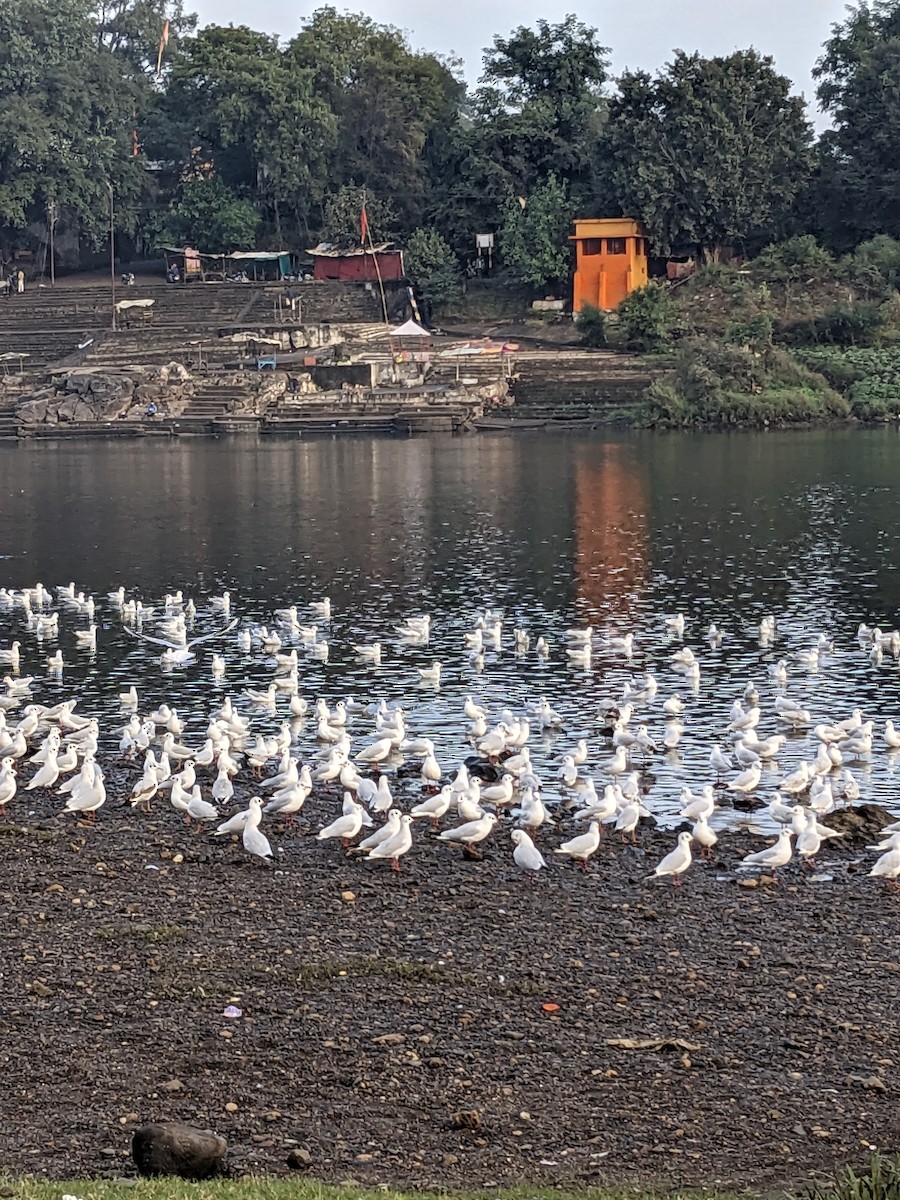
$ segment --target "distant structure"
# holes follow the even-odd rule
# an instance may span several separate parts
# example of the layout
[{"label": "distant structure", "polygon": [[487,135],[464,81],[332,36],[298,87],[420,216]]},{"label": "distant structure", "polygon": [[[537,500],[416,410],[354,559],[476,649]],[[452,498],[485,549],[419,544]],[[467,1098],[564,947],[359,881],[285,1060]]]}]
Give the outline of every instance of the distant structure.
[{"label": "distant structure", "polygon": [[573,288],[573,312],[578,313],[588,304],[603,310],[614,310],[632,291],[647,285],[649,278],[649,242],[642,227],[634,220],[622,218],[575,220],[575,235],[569,239],[576,244],[576,269]]},{"label": "distant structure", "polygon": [[388,243],[350,248],[341,248],[328,243],[321,243],[307,252],[314,262],[313,274],[314,280],[335,280],[376,282],[399,281],[405,276],[402,251],[394,248]]}]

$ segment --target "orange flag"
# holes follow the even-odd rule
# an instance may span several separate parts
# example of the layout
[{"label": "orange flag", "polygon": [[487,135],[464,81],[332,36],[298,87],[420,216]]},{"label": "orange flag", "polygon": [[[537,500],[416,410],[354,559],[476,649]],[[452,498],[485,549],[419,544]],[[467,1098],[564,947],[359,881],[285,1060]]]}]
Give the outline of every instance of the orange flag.
[{"label": "orange flag", "polygon": [[170,28],[170,22],[167,18],[164,23],[159,45],[157,66],[156,73],[158,78],[160,76],[163,54],[169,40]]}]

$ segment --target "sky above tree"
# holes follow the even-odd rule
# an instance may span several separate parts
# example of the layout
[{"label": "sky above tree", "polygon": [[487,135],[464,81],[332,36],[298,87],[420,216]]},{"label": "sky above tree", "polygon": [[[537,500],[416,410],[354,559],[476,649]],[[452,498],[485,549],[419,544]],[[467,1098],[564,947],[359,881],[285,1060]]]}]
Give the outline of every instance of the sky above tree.
[{"label": "sky above tree", "polygon": [[[364,11],[375,20],[407,29],[414,47],[458,56],[464,61],[466,78],[473,83],[480,73],[482,49],[490,44],[494,35],[543,18],[555,22],[571,11],[590,24],[598,26],[601,40],[612,49],[612,73],[628,69],[656,70],[672,58],[675,48],[708,56],[723,55],[752,46],[773,57],[780,72],[788,76],[811,105],[811,115],[819,129],[828,123],[816,114],[811,70],[833,23],[844,17],[845,0],[662,0],[633,0],[621,5],[578,5],[572,0],[547,6],[546,0],[498,0],[488,5],[479,0],[459,0],[451,5],[414,3],[410,0],[367,0],[335,4],[339,10]],[[202,22],[245,24],[287,37],[295,34],[300,20],[308,15],[316,5],[298,6],[294,0],[197,0],[186,6],[198,12]]]}]

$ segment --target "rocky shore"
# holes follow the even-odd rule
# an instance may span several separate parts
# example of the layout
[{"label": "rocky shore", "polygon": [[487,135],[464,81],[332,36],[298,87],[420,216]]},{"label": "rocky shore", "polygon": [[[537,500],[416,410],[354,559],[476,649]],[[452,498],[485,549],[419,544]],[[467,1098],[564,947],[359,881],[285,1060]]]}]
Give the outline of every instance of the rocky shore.
[{"label": "rocky shore", "polygon": [[143,1122],[172,1118],[211,1129],[227,1138],[232,1171],[286,1173],[288,1161],[322,1179],[452,1188],[531,1182],[574,1186],[602,1183],[776,1189],[898,1147],[896,1049],[900,1035],[900,949],[895,930],[900,902],[864,873],[865,830],[851,835],[813,871],[791,867],[780,880],[747,880],[734,867],[752,841],[736,834],[722,838],[712,862],[694,865],[680,888],[646,878],[674,835],[647,827],[634,848],[609,838],[586,875],[555,859],[535,881],[517,873],[506,834],[488,841],[482,861],[467,860],[423,831],[400,876],[317,842],[305,830],[269,827],[279,866],[272,870],[247,861],[239,844],[195,833],[158,797],[149,816],[120,805],[137,773],[129,768],[108,779],[110,797],[94,828],[57,818],[58,800],[39,791],[17,801],[0,829],[3,856],[0,1039],[6,1118],[0,1127],[0,1170],[62,1178],[127,1174],[131,1132]]}]

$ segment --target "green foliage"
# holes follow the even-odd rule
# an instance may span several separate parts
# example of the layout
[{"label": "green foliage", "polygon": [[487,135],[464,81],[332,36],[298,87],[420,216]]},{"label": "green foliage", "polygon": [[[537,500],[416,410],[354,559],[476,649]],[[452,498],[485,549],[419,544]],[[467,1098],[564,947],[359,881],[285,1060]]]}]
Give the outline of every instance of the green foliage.
[{"label": "green foliage", "polygon": [[805,1200],[900,1200],[900,1158],[890,1159],[877,1153],[872,1155],[866,1173],[858,1174],[850,1167],[845,1168],[830,1185],[820,1184],[811,1185],[804,1194]]},{"label": "green foliage", "polygon": [[290,214],[296,227],[303,230],[318,212],[327,180],[327,152],[336,127],[333,114],[315,90],[312,72],[298,69],[279,48],[277,38],[246,28],[209,26],[185,43],[173,63],[157,125],[157,140],[148,147],[151,154],[177,161],[182,175],[216,173],[229,188],[251,200],[275,228],[275,241],[283,241],[282,219]]},{"label": "green foliage", "polygon": [[133,80],[124,75],[112,52],[98,42],[88,0],[4,0],[0,7],[0,228],[20,230],[33,221],[43,222],[49,201],[57,202],[60,225],[99,243],[108,228],[109,184],[113,187],[122,225],[131,224],[142,175],[131,155],[132,106],[137,94]]},{"label": "green foliage", "polygon": [[324,203],[323,232],[327,240],[342,246],[359,246],[361,237],[361,215],[364,204],[369,233],[374,242],[390,240],[394,237],[397,224],[397,215],[390,201],[383,200],[367,188],[351,183],[342,186],[327,196]]},{"label": "green foliage", "polygon": [[798,356],[807,366],[821,374],[835,388],[848,398],[854,416],[865,421],[884,419],[900,415],[900,348],[862,349],[844,349],[829,347],[797,352]]},{"label": "green foliage", "polygon": [[871,346],[877,343],[885,324],[885,318],[880,306],[872,303],[859,303],[855,305],[835,305],[814,322],[815,339],[820,343],[845,347],[854,346]]},{"label": "green foliage", "polygon": [[599,44],[596,31],[570,15],[555,25],[539,19],[534,29],[519,27],[506,38],[497,36],[485,55],[482,85],[464,101],[459,119],[449,125],[440,147],[443,159],[436,167],[430,212],[431,223],[441,228],[457,252],[471,254],[473,232],[498,231],[509,195],[531,196],[551,175],[564,184],[573,200],[573,211],[609,210],[598,195],[596,171],[597,141],[606,106],[601,89],[606,80],[608,50]]},{"label": "green foliage", "polygon": [[449,245],[437,230],[421,228],[414,231],[407,241],[404,257],[407,275],[421,287],[427,298],[437,305],[456,299],[459,293],[460,273],[458,260]]},{"label": "green foliage", "polygon": [[900,241],[885,234],[881,234],[859,245],[853,255],[853,266],[876,273],[885,283],[894,288],[900,283]]},{"label": "green foliage", "polygon": [[618,93],[611,102],[602,147],[611,187],[624,211],[641,219],[660,253],[681,253],[692,247],[704,258],[718,258],[725,248],[772,239],[788,226],[794,205],[811,171],[811,133],[802,98],[790,95],[790,82],[775,71],[772,60],[750,50],[710,59],[681,52],[654,78],[645,72],[627,72],[618,80]]},{"label": "green foliage", "polygon": [[774,315],[768,311],[762,311],[743,321],[735,321],[728,324],[725,333],[725,339],[728,343],[741,346],[757,354],[766,352],[773,347]]},{"label": "green foliage", "polygon": [[673,371],[653,382],[649,391],[652,423],[668,425],[763,425],[773,423],[792,423],[845,417],[851,412],[847,401],[833,390],[822,376],[797,361],[786,352],[775,350],[763,355],[741,346],[720,343],[710,339],[692,339],[680,347]]},{"label": "green foliage", "polygon": [[796,236],[784,241],[767,245],[754,259],[752,266],[755,275],[773,282],[792,282],[827,273],[833,273],[836,266],[835,261],[828,251],[821,247],[813,236],[808,234]]},{"label": "green foliage", "polygon": [[219,177],[214,176],[207,179],[191,179],[184,184],[179,201],[173,208],[172,213],[176,238],[205,252],[214,253],[254,247],[255,237],[260,218],[252,204],[235,196]]},{"label": "green foliage", "polygon": [[607,345],[608,341],[607,320],[606,314],[598,308],[586,303],[576,317],[576,326],[580,335],[581,344],[590,348],[601,348]]},{"label": "green foliage", "polygon": [[616,311],[626,342],[630,347],[645,350],[657,349],[669,342],[677,324],[677,305],[665,287],[652,281],[646,286],[631,293],[619,306]]},{"label": "green foliage", "polygon": [[518,281],[537,288],[559,285],[568,278],[571,257],[568,240],[573,215],[572,204],[566,186],[551,174],[522,204],[517,196],[508,196],[505,206],[499,241],[504,264]]},{"label": "green foliage", "polygon": [[848,6],[845,22],[836,25],[813,74],[819,79],[818,95],[821,106],[830,114],[833,124],[820,141],[819,219],[829,241],[842,251],[880,233],[900,238],[900,209],[895,200],[900,191],[900,91],[895,84],[900,72],[900,7],[895,0],[879,0],[875,3]]},{"label": "green foliage", "polygon": [[364,183],[373,193],[392,204],[401,231],[407,232],[422,224],[430,196],[432,166],[456,120],[465,89],[457,74],[456,64],[445,62],[435,55],[412,50],[403,32],[358,13],[342,13],[327,5],[315,11],[283,53],[289,78],[298,75],[311,81],[312,94],[328,114],[328,134],[324,143],[320,186],[327,178],[333,191],[345,184]]}]

